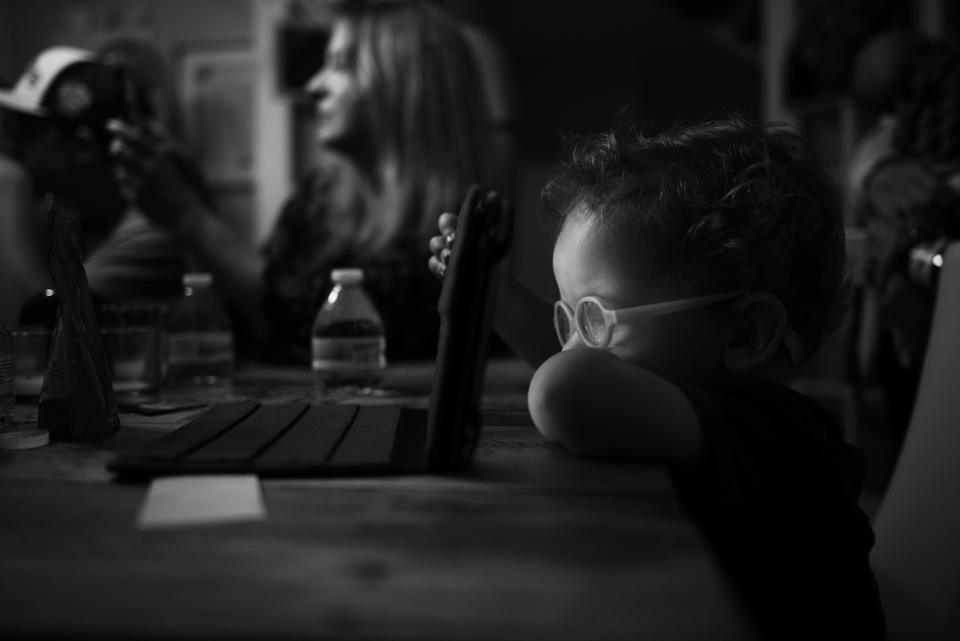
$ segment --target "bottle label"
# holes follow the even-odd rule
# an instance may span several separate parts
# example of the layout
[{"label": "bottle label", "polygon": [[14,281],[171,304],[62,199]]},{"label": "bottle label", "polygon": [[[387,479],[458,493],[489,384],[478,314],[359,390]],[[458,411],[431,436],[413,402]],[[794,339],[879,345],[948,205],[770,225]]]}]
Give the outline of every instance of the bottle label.
[{"label": "bottle label", "polygon": [[15,404],[14,375],[14,363],[12,354],[4,354],[0,356],[0,425],[4,425],[10,420]]},{"label": "bottle label", "polygon": [[386,365],[385,347],[387,343],[382,335],[377,337],[317,338],[312,338],[312,370],[317,371],[333,370],[344,371],[365,371],[375,369],[384,369]]},{"label": "bottle label", "polygon": [[0,356],[0,390],[6,391],[6,385],[12,385],[14,380],[14,360],[12,354],[4,354]]},{"label": "bottle label", "polygon": [[194,364],[198,363],[213,364],[233,361],[233,337],[231,332],[204,332],[178,332],[169,334],[167,339],[168,351],[168,363],[174,365],[187,363]]}]

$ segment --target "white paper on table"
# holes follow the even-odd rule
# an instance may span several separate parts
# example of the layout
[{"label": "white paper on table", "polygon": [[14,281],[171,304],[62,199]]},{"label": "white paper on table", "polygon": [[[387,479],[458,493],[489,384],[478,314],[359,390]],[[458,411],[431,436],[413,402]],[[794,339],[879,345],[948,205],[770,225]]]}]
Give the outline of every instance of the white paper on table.
[{"label": "white paper on table", "polygon": [[137,520],[138,528],[159,528],[214,524],[239,521],[264,519],[267,515],[257,475],[194,475],[184,476],[160,477],[152,481]]}]

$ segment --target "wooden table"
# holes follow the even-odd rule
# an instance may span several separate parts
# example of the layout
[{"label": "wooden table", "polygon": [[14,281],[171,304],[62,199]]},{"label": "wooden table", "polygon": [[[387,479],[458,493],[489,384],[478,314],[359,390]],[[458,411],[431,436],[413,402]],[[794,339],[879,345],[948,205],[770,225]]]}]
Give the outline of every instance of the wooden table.
[{"label": "wooden table", "polygon": [[[488,419],[515,426],[486,425],[474,463],[462,473],[362,479],[264,480],[262,485],[268,516],[262,521],[160,530],[139,530],[135,521],[148,485],[114,482],[103,465],[111,456],[185,423],[197,410],[154,418],[123,413],[121,430],[101,444],[57,443],[29,451],[0,452],[0,639],[15,636],[290,638],[481,639],[750,639],[744,619],[697,530],[681,511],[665,469],[658,465],[602,462],[579,459],[550,444],[522,420],[523,390],[531,371],[513,362],[491,363],[484,406]],[[255,369],[240,374],[237,389],[269,378],[279,398],[309,391],[309,373]],[[385,384],[410,397],[431,380],[428,366],[393,367]]]}]

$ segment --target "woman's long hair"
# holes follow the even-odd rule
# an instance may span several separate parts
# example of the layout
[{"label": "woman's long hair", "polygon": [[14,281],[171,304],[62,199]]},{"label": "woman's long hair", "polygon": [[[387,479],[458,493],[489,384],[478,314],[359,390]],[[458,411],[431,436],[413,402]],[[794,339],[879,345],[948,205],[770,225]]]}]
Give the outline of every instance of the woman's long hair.
[{"label": "woman's long hair", "polygon": [[362,255],[377,252],[404,234],[424,239],[434,234],[439,213],[455,209],[473,182],[490,185],[495,157],[481,78],[475,60],[457,21],[429,1],[407,2],[372,2],[346,3],[339,14],[352,42],[357,78],[366,98],[371,138],[378,147],[381,179],[386,187],[381,197],[373,197],[358,188],[340,193],[342,202],[352,211],[351,220],[333,234],[349,234],[352,247]]}]

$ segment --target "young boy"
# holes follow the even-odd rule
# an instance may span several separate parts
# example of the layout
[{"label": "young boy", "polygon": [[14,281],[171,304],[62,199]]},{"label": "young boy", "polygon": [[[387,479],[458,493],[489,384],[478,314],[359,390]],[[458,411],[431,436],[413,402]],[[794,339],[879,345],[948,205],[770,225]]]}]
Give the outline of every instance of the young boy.
[{"label": "young boy", "polygon": [[[542,347],[545,328],[533,326],[547,308],[512,282],[503,287],[495,327],[509,344],[539,367],[529,387],[528,404],[540,433],[577,454],[598,457],[663,460],[668,464],[683,504],[701,526],[733,583],[766,635],[773,638],[883,639],[885,627],[876,584],[867,560],[875,537],[858,503],[865,464],[859,451],[844,442],[841,421],[787,386],[844,314],[848,284],[839,194],[819,155],[795,133],[737,119],[675,130],[653,137],[613,134],[578,143],[563,175],[551,181],[543,194],[561,218],[552,264],[562,300],[554,305],[554,321],[563,351],[548,357]],[[441,274],[447,235],[456,218],[443,215],[440,236],[432,240],[431,269]]]}]

